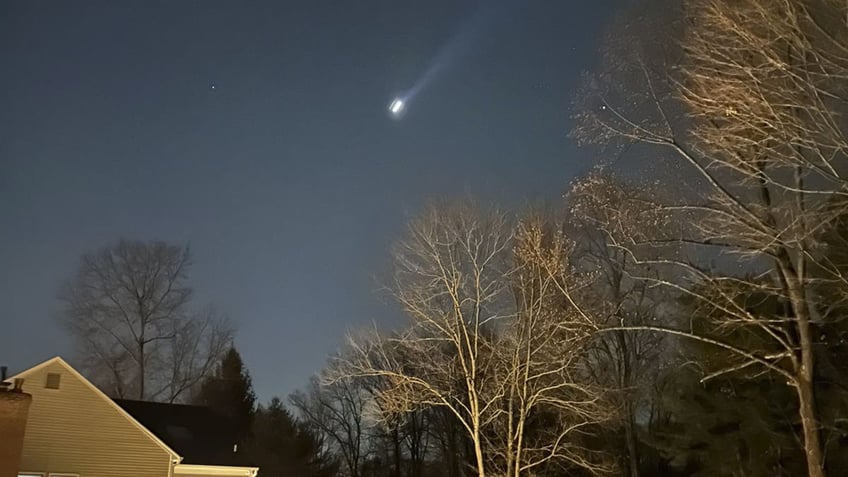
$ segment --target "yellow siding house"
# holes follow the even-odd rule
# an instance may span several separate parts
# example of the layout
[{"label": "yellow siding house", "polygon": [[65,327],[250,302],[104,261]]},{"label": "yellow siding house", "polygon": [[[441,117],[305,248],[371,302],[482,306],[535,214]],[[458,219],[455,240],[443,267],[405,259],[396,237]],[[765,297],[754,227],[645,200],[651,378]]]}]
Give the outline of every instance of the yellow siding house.
[{"label": "yellow siding house", "polygon": [[24,378],[23,390],[33,396],[26,427],[19,475],[29,477],[161,477],[184,476],[188,477],[237,476],[252,477],[257,475],[259,468],[186,461],[179,448],[173,448],[166,443],[168,439],[151,431],[113,400],[103,393],[60,357],[56,357],[20,373],[12,378]]}]

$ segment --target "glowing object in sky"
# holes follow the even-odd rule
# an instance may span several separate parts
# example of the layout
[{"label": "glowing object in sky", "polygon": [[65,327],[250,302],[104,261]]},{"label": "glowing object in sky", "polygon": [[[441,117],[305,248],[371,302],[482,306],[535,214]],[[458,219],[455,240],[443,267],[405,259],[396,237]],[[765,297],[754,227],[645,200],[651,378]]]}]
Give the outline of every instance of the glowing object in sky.
[{"label": "glowing object in sky", "polygon": [[498,2],[486,3],[484,8],[478,9],[456,32],[442,47],[415,83],[392,100],[387,109],[392,118],[398,120],[404,116],[411,103],[417,99],[418,94],[434,81],[439,74],[451,64],[456,62],[469,52],[480,37],[489,30],[495,20],[502,18],[509,18],[507,7],[520,4],[519,2],[510,0],[498,5]]},{"label": "glowing object in sky", "polygon": [[404,111],[406,106],[405,101],[401,98],[395,98],[390,104],[388,109],[392,116],[396,118],[400,117]]}]

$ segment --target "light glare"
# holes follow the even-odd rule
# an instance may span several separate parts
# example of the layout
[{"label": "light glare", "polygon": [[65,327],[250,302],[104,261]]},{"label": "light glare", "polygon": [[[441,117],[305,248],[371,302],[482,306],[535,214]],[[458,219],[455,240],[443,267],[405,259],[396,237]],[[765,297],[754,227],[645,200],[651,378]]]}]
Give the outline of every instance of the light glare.
[{"label": "light glare", "polygon": [[399,114],[403,111],[405,104],[403,100],[399,98],[395,98],[392,102],[389,107],[390,112],[395,115]]}]

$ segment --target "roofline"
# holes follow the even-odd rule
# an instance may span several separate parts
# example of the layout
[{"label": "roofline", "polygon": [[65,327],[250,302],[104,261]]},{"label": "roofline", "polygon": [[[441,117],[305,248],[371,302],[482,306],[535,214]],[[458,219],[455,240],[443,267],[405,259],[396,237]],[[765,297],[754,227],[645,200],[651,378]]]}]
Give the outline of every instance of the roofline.
[{"label": "roofline", "polygon": [[203,474],[209,476],[238,476],[253,477],[258,473],[259,467],[228,466],[195,464],[178,464],[174,466],[174,475],[187,474]]},{"label": "roofline", "polygon": [[79,379],[97,395],[107,402],[116,411],[150,438],[165,451],[178,463],[184,459],[180,455],[171,448],[152,432],[143,425],[115,402],[63,359],[59,356],[56,356],[17,374],[9,379],[15,379],[36,371],[51,364],[57,363],[64,367],[73,375]]}]

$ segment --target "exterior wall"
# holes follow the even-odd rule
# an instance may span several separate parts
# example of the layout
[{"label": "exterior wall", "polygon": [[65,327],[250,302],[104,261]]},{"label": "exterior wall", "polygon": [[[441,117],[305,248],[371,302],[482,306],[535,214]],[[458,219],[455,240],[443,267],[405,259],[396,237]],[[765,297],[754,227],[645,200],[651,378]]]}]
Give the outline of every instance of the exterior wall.
[{"label": "exterior wall", "polygon": [[[47,364],[21,374],[25,381],[22,389],[33,396],[27,423],[20,468],[21,472],[50,472],[77,474],[81,477],[169,477],[171,468],[171,454],[162,447],[96,392],[58,361],[52,361]],[[45,384],[48,373],[60,373],[61,377],[59,389],[46,389]]]},{"label": "exterior wall", "polygon": [[16,477],[18,472],[28,412],[31,401],[31,396],[22,392],[10,391],[0,391],[0,444],[0,477]]}]

